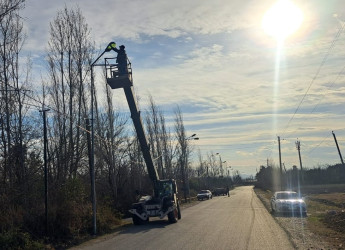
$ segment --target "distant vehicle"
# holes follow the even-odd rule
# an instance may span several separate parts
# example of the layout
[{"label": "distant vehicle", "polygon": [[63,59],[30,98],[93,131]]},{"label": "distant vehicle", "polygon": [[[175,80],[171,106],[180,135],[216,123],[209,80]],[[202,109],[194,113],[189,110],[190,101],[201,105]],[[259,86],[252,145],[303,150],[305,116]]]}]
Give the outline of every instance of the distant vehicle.
[{"label": "distant vehicle", "polygon": [[271,199],[271,208],[273,213],[298,213],[304,216],[306,216],[307,212],[306,204],[304,200],[303,199],[299,197],[297,193],[292,191],[277,191],[279,192],[275,192]]},{"label": "distant vehicle", "polygon": [[213,192],[214,195],[217,196],[224,195],[222,196],[227,195],[228,195],[228,192],[226,188],[216,188]]},{"label": "distant vehicle", "polygon": [[197,195],[197,199],[200,200],[208,199],[212,199],[212,194],[210,190],[201,190]]}]

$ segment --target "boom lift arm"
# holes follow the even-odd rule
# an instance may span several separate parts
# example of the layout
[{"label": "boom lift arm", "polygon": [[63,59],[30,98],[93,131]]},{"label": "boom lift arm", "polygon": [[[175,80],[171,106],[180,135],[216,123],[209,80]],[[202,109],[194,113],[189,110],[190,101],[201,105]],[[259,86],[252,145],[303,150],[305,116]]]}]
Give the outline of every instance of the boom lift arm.
[{"label": "boom lift arm", "polygon": [[158,181],[159,177],[156,169],[153,163],[149,147],[147,141],[146,135],[145,135],[140,115],[140,111],[138,111],[137,105],[135,100],[134,97],[132,86],[125,86],[124,90],[131,114],[131,118],[132,118],[141,148],[145,162],[146,164],[150,179],[154,182]]}]

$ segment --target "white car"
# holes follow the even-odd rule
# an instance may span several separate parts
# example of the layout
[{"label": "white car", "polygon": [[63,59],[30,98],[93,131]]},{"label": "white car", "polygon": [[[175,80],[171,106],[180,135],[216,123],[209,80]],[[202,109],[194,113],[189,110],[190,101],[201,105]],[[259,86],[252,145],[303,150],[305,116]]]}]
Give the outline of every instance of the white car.
[{"label": "white car", "polygon": [[197,199],[200,200],[208,199],[212,199],[212,194],[210,190],[201,190],[197,195]]},{"label": "white car", "polygon": [[277,191],[279,192],[275,192],[271,199],[271,208],[273,213],[298,213],[304,216],[306,216],[307,212],[306,204],[304,200],[301,198],[299,196],[296,192],[290,191]]}]

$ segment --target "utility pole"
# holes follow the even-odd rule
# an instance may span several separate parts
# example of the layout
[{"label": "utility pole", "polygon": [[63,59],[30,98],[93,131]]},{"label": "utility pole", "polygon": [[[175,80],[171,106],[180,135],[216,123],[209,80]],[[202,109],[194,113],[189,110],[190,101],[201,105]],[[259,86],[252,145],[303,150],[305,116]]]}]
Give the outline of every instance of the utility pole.
[{"label": "utility pole", "polygon": [[99,58],[99,56],[96,61],[92,64],[91,65],[91,149],[89,161],[90,162],[90,166],[91,186],[91,190],[92,208],[93,214],[92,219],[93,235],[97,235],[97,227],[96,198],[95,179],[94,158],[94,76],[93,67],[96,62]]},{"label": "utility pole", "polygon": [[282,169],[281,154],[281,149],[280,140],[280,136],[278,136],[278,142],[279,156],[280,172],[280,182],[281,190],[283,190],[283,176]]},{"label": "utility pole", "polygon": [[187,173],[186,169],[188,166],[188,161],[187,156],[186,156],[184,151],[182,158],[181,170],[182,178],[183,189],[185,202],[187,203],[188,199],[187,200],[188,192],[188,186],[187,188],[188,177],[186,177]]},{"label": "utility pole", "polygon": [[296,148],[298,151],[299,159],[300,163],[300,167],[301,171],[303,170],[301,158],[300,149],[300,141],[297,140],[295,144],[296,144]]},{"label": "utility pole", "polygon": [[[91,169],[92,169],[92,152],[91,147],[92,149],[91,136],[91,132],[90,119],[87,118],[86,121],[86,128],[87,144],[89,160],[90,178],[91,181],[93,177]],[[93,185],[91,188],[91,195],[92,197],[93,191]],[[92,202],[93,200],[93,198],[91,197]]]},{"label": "utility pole", "polygon": [[301,173],[302,177],[302,183],[304,180],[303,170],[301,157],[300,150],[300,141],[297,140],[296,143],[296,147],[298,151],[300,166]]},{"label": "utility pole", "polygon": [[196,136],[196,134],[192,134],[192,135],[188,137],[183,139],[183,143],[181,143],[182,153],[182,162],[181,167],[182,177],[184,196],[185,202],[189,201],[190,203],[190,188],[189,184],[188,167],[188,153],[186,152],[189,152],[188,141],[193,140],[199,140],[199,138],[194,136]]},{"label": "utility pole", "polygon": [[335,141],[339,156],[340,156],[340,160],[341,160],[343,166],[345,166],[342,156],[340,150],[336,137],[333,131],[332,132],[333,136]]},{"label": "utility pole", "polygon": [[46,112],[50,110],[46,108],[43,108],[40,112],[44,113],[43,114],[43,118],[44,136],[44,174],[45,192],[45,231],[46,237],[48,234],[48,175],[47,156],[47,144],[48,146],[47,139],[47,133],[46,116]]}]

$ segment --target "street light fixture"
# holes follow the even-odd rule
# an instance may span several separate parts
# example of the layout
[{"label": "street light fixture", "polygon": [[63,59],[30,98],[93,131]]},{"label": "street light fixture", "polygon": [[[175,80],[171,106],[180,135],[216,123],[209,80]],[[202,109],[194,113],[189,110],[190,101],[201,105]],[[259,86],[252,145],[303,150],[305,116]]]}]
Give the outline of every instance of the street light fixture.
[{"label": "street light fixture", "polygon": [[199,137],[195,137],[196,135],[196,134],[194,134],[190,136],[185,139],[186,140],[199,140]]}]

